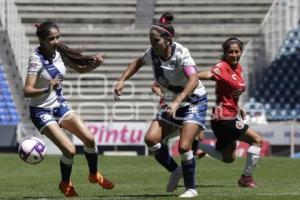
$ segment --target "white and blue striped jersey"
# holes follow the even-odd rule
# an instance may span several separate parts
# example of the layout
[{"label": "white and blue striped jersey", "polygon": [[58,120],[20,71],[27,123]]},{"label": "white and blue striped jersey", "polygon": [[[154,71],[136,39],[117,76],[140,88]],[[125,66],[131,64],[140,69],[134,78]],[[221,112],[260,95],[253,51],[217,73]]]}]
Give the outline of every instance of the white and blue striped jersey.
[{"label": "white and blue striped jersey", "polygon": [[[166,103],[169,103],[176,99],[176,95],[182,92],[188,81],[188,76],[184,73],[184,69],[188,67],[197,67],[187,48],[178,43],[174,42],[172,48],[172,54],[171,58],[165,61],[160,58],[154,54],[151,47],[147,49],[144,53],[142,57],[143,63],[146,65],[153,65],[153,74],[156,81],[161,87],[165,94],[165,99]],[[207,94],[204,86],[199,79],[198,87],[194,91],[192,96],[197,97],[201,97]],[[192,102],[189,97],[182,105],[187,105]]]},{"label": "white and blue striped jersey", "polygon": [[[62,60],[60,53],[57,50],[55,53],[55,57],[51,61],[47,60],[40,54],[38,49],[36,49],[29,59],[29,62],[27,70],[27,74],[35,75],[37,76],[37,80],[34,87],[37,88],[48,88],[50,80],[58,77],[63,81],[66,72],[66,68]],[[58,89],[53,91],[50,93],[46,93],[39,96],[30,98],[30,106],[34,107],[51,108],[58,107],[64,99],[62,92],[62,84]]]}]

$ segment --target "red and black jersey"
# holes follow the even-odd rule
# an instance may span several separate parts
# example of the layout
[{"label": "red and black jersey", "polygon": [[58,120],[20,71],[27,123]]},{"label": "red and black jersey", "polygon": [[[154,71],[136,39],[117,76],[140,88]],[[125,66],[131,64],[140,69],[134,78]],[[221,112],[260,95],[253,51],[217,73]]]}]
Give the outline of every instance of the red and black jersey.
[{"label": "red and black jersey", "polygon": [[245,90],[245,82],[242,75],[242,67],[239,63],[235,69],[231,68],[229,64],[225,61],[221,61],[214,66],[211,70],[216,81],[216,94],[217,98],[216,101],[216,105],[213,110],[213,119],[231,119],[236,117],[238,113],[238,101],[239,97]]}]

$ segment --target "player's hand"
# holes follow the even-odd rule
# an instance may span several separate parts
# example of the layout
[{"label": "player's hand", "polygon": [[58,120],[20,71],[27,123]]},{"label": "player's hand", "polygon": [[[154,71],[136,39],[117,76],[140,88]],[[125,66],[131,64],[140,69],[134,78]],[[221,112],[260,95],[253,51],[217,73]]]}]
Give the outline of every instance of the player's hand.
[{"label": "player's hand", "polygon": [[177,103],[173,103],[175,102],[168,104],[168,106],[166,108],[166,112],[168,116],[176,117],[175,116],[175,114],[179,106],[179,104]]},{"label": "player's hand", "polygon": [[104,59],[102,58],[106,55],[96,54],[92,59],[92,66],[95,68],[99,66],[104,63]]},{"label": "player's hand", "polygon": [[60,86],[61,80],[60,78],[54,78],[56,79],[51,79],[49,83],[48,90],[50,93],[54,90],[55,90]]},{"label": "player's hand", "polygon": [[239,108],[240,110],[240,115],[243,120],[244,120],[247,114],[245,110],[241,108]]},{"label": "player's hand", "polygon": [[123,81],[119,81],[115,84],[114,89],[114,99],[116,100],[120,100],[119,96],[123,95],[122,94],[122,92],[124,88],[124,83]]}]

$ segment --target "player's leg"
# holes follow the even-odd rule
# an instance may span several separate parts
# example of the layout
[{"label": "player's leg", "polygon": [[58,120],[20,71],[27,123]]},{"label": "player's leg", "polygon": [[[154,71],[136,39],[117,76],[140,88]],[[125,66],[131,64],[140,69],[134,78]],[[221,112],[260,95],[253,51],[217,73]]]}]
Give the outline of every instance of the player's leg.
[{"label": "player's leg", "polygon": [[62,155],[60,161],[61,181],[59,185],[59,188],[63,194],[67,197],[73,197],[78,196],[78,195],[73,186],[70,178],[72,169],[73,160],[75,153],[76,152],[75,147],[70,140],[63,131],[58,125],[57,123],[51,123],[43,129],[42,133],[46,136],[62,151]]},{"label": "player's leg", "polygon": [[219,148],[220,149],[215,148],[217,147],[209,144],[205,144],[201,142],[198,143],[198,145],[199,149],[200,149],[212,157],[218,160],[223,161],[223,156],[221,151],[219,150],[222,149],[222,150],[226,148],[224,145],[224,143],[218,143],[218,141],[223,141],[223,139],[224,135],[222,133],[224,130],[220,121],[211,120],[211,127],[217,139],[217,143]]},{"label": "player's leg", "polygon": [[161,143],[164,138],[169,134],[167,133],[171,133],[174,131],[174,127],[162,121],[154,120],[151,124],[146,134],[144,139],[150,151],[154,153],[155,159],[170,172],[174,171],[177,167],[178,166],[170,154],[167,146],[166,145]]},{"label": "player's leg", "polygon": [[80,116],[74,112],[70,112],[67,116],[60,120],[60,125],[67,130],[75,135],[83,142],[84,146],[84,151],[86,159],[88,163],[89,171],[89,181],[92,183],[97,183],[102,187],[105,189],[112,189],[114,186],[114,184],[106,178],[101,175],[98,171],[98,152],[97,145],[93,136],[90,132],[88,128],[84,123]]},{"label": "player's leg", "polygon": [[198,196],[195,186],[195,167],[196,165],[195,160],[193,155],[192,146],[194,140],[200,128],[201,129],[202,129],[198,124],[194,123],[189,123],[187,122],[183,124],[179,142],[179,150],[178,148],[181,158],[181,163],[184,181],[185,188],[185,192],[181,195],[178,197],[194,197]]},{"label": "player's leg", "polygon": [[35,107],[30,107],[30,116],[33,123],[39,131],[47,137],[61,150],[62,154],[60,161],[61,181],[59,185],[59,189],[63,192],[66,197],[78,196],[74,189],[74,187],[70,181],[70,177],[72,169],[73,160],[75,153],[75,147],[69,139],[64,132],[58,125],[53,115],[53,110]]},{"label": "player's leg", "polygon": [[200,129],[199,130],[196,137],[195,138],[192,145],[193,155],[194,153],[195,158],[198,158],[199,159],[205,156],[206,154],[205,152],[201,150],[199,146],[199,142],[202,142],[203,141],[205,136],[204,131],[205,130]]},{"label": "player's leg", "polygon": [[153,120],[145,136],[145,142],[147,145],[150,151],[154,153],[154,156],[158,163],[159,163],[170,172],[172,173],[170,176],[168,185],[167,186],[167,192],[171,192],[175,190],[177,187],[178,182],[182,175],[182,171],[181,168],[170,155],[167,145],[163,144],[162,141],[168,134],[174,132],[174,126],[159,120]]},{"label": "player's leg", "polygon": [[244,187],[256,187],[256,183],[254,181],[252,177],[253,172],[258,162],[262,145],[262,137],[258,134],[252,129],[248,128],[245,134],[240,137],[239,140],[242,141],[246,142],[250,145],[247,152],[247,156],[244,171],[241,177],[238,182],[239,186]]}]

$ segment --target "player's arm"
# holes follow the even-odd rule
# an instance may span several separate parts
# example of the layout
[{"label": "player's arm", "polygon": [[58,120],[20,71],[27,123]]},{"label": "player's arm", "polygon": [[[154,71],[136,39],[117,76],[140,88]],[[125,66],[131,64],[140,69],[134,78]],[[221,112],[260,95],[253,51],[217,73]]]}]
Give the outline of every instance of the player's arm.
[{"label": "player's arm", "polygon": [[195,90],[199,83],[199,79],[198,78],[197,73],[193,73],[195,74],[190,74],[188,77],[187,75],[188,81],[184,89],[176,98],[172,103],[168,105],[167,109],[167,113],[170,115],[174,115],[177,109],[181,103],[183,101]]},{"label": "player's arm", "polygon": [[37,79],[37,77],[36,75],[28,74],[26,80],[25,85],[23,89],[24,96],[27,97],[36,97],[42,95],[46,93],[49,93],[59,85],[60,81],[61,80],[55,79],[54,79],[49,82],[49,86],[46,88],[36,88],[34,87]]},{"label": "player's arm", "polygon": [[200,71],[202,72],[198,72],[197,75],[200,80],[214,80],[213,72],[212,74],[211,71]]},{"label": "player's arm", "polygon": [[121,76],[118,80],[115,86],[114,87],[115,99],[118,100],[118,96],[120,96],[122,95],[122,91],[124,87],[124,82],[130,78],[133,75],[144,65],[143,60],[142,58],[139,58],[130,63],[128,67]]},{"label": "player's arm", "polygon": [[247,114],[248,113],[244,110],[246,109],[243,109],[240,105],[239,107],[239,113],[242,119],[244,120]]},{"label": "player's arm", "polygon": [[159,85],[155,82],[154,82],[151,89],[152,89],[152,92],[157,95],[161,98],[164,98],[164,94],[162,90]]}]

